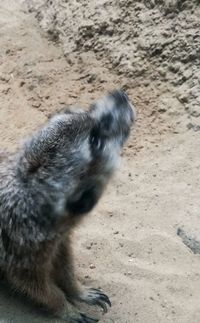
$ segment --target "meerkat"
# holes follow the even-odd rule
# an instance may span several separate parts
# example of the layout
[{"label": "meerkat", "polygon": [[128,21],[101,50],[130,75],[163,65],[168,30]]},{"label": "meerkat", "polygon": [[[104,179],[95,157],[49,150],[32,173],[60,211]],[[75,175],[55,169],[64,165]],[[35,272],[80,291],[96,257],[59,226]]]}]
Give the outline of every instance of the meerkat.
[{"label": "meerkat", "polygon": [[81,220],[96,205],[115,169],[122,147],[129,135],[134,118],[134,109],[125,93],[116,90],[109,94],[92,105],[88,111],[72,111],[66,110],[55,115],[40,129],[27,139],[21,148],[14,154],[0,159],[0,269],[4,274],[10,284],[37,304],[41,305],[54,315],[69,323],[87,323],[98,322],[98,319],[92,318],[80,312],[75,305],[75,301],[85,302],[91,305],[98,305],[106,312],[111,303],[107,295],[97,288],[85,289],[80,285],[75,277],[70,235],[73,229]]}]

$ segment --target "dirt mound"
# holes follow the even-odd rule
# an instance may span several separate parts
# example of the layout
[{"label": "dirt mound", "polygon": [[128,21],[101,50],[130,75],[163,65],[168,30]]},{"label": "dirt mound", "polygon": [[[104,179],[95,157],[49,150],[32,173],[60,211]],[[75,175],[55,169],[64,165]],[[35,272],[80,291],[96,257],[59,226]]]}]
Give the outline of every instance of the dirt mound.
[{"label": "dirt mound", "polygon": [[198,1],[192,0],[145,0],[141,1],[121,0],[117,1],[107,0],[102,1],[80,0],[67,1],[63,0],[26,0],[30,11],[35,11],[40,24],[54,40],[60,40],[63,46],[66,57],[73,52],[81,52],[94,51],[98,58],[106,58],[108,65],[119,74],[129,78],[129,87],[133,79],[146,86],[152,82],[156,82],[158,87],[162,83],[183,105],[183,113],[187,112],[190,120],[187,127],[199,130],[197,119],[200,115],[199,105],[200,101],[199,93],[200,89],[200,36],[199,32],[200,26],[200,6]]}]

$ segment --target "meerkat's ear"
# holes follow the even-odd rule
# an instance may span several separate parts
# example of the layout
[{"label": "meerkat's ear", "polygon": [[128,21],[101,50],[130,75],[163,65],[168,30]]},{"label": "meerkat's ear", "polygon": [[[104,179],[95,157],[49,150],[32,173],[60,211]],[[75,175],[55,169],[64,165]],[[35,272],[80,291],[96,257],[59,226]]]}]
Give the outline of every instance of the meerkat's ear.
[{"label": "meerkat's ear", "polygon": [[56,152],[56,147],[58,139],[58,137],[54,128],[53,127],[49,127],[47,123],[47,126],[43,128],[38,131],[30,138],[26,141],[20,153],[20,157],[21,169],[22,167],[25,172],[31,173],[35,173],[41,166],[45,166],[51,160],[52,160]]},{"label": "meerkat's ear", "polygon": [[36,173],[39,168],[44,164],[45,156],[45,155],[39,145],[36,144],[36,141],[33,140],[37,138],[32,138],[26,142],[22,151],[21,150],[20,166],[25,172],[26,173],[31,174]]}]

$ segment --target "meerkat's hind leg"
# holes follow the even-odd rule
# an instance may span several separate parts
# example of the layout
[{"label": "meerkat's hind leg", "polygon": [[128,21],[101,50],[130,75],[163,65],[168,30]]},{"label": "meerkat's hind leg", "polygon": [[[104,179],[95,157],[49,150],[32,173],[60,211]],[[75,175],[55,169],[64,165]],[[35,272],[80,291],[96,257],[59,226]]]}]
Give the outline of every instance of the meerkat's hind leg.
[{"label": "meerkat's hind leg", "polygon": [[41,275],[37,275],[37,273],[32,273],[30,277],[30,275],[26,276],[26,273],[19,273],[18,276],[15,272],[15,275],[8,276],[8,280],[12,286],[20,292],[28,297],[33,300],[36,304],[40,305],[45,309],[52,315],[60,319],[65,322],[70,323],[91,323],[98,322],[98,320],[88,317],[82,313],[73,305],[66,299],[65,295],[62,290],[49,279],[45,277],[45,273]]},{"label": "meerkat's hind leg", "polygon": [[60,244],[56,257],[54,260],[54,270],[53,275],[54,279],[57,284],[64,292],[68,300],[74,305],[74,301],[84,302],[90,305],[95,305],[99,306],[103,309],[104,313],[108,311],[108,306],[111,306],[111,303],[107,295],[102,292],[101,290],[92,288],[87,289],[79,284],[75,277],[73,265],[73,259],[71,247],[69,238],[66,237]]}]

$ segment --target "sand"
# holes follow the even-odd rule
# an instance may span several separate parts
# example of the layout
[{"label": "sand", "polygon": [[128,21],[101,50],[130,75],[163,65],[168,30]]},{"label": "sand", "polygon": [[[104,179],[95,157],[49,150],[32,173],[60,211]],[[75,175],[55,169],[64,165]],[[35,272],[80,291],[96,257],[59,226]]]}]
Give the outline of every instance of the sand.
[{"label": "sand", "polygon": [[[100,61],[92,51],[83,53],[70,59],[66,59],[58,43],[53,43],[39,27],[36,18],[25,11],[21,0],[1,0],[0,7],[0,124],[1,148],[14,150],[25,136],[29,134],[46,120],[49,114],[56,111],[64,105],[77,104],[87,108],[88,104],[112,88],[127,86],[129,95],[136,107],[138,114],[137,124],[124,151],[120,167],[116,175],[96,209],[87,217],[82,226],[75,231],[74,248],[77,266],[77,273],[86,286],[100,287],[110,296],[112,307],[107,315],[102,315],[98,309],[84,308],[88,313],[98,313],[101,322],[131,323],[135,322],[146,323],[168,322],[187,323],[200,323],[199,291],[200,287],[200,255],[189,248],[187,242],[190,238],[198,242],[200,238],[199,201],[199,167],[199,151],[200,139],[198,131],[187,130],[188,116],[179,100],[175,99],[163,84],[159,89],[153,81],[148,86],[137,83],[132,87],[128,86],[130,81],[125,75],[118,76],[115,71],[110,70],[102,57]],[[12,294],[2,283],[0,293],[0,322],[28,323],[57,322],[41,313],[34,307]],[[181,228],[182,235],[176,233]]]}]

